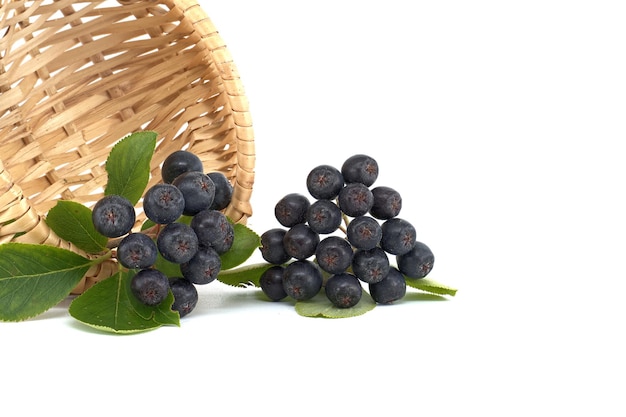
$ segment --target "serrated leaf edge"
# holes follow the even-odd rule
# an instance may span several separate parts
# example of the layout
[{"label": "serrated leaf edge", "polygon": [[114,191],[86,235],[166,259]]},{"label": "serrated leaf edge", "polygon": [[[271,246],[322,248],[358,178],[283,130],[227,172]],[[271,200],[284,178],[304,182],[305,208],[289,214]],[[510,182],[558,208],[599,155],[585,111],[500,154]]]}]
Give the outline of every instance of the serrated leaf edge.
[{"label": "serrated leaf edge", "polygon": [[[59,200],[56,204],[48,213],[45,219],[47,225],[58,235],[63,238],[62,232],[60,235],[58,231],[48,223],[48,217],[51,212],[56,209],[61,209],[60,205],[66,204],[67,203],[79,205],[85,208],[90,211],[92,210],[90,208],[79,203],[68,200]],[[92,242],[102,250],[106,249],[106,240],[103,240],[104,244],[102,244],[94,239],[88,229],[85,228],[82,223],[76,222],[85,233],[85,234],[89,239]],[[97,253],[90,251],[81,244],[76,243],[74,239],[64,238],[65,239],[74,244],[80,249],[84,250],[89,253]],[[71,217],[75,220],[75,215]]]},{"label": "serrated leaf edge", "polygon": [[417,279],[409,278],[405,276],[405,280],[408,286],[426,292],[433,294],[455,296],[458,290],[454,288],[439,283],[431,279],[425,278]]},{"label": "serrated leaf edge", "polygon": [[[107,159],[105,163],[105,169],[109,178],[112,174],[109,170],[109,160],[111,156],[115,149],[122,145],[122,143],[130,139],[135,135],[139,133],[149,133],[154,135],[155,146],[158,135],[155,131],[141,131],[139,132],[135,132],[128,135],[117,141],[113,146],[109,152]],[[104,190],[106,196],[111,193],[109,186],[110,182],[107,178],[107,183]],[[128,198],[125,192],[119,194],[130,200],[134,206],[137,202],[134,198],[132,199]],[[127,186],[128,182],[124,183],[123,191],[126,191]],[[147,176],[149,181],[150,174],[148,171]]]},{"label": "serrated leaf edge", "polygon": [[[157,329],[166,325],[173,325],[173,323],[162,323],[155,321],[156,315],[156,311],[152,310],[147,317],[139,312],[131,302],[130,308],[136,315],[146,321],[153,321],[156,325],[152,327],[140,329],[123,329],[115,328],[110,326],[100,325],[82,320],[71,313],[71,304],[68,310],[73,319],[85,325],[99,330],[104,332],[118,334],[134,334],[148,332]],[[117,285],[115,305],[115,323],[117,326],[118,316],[118,309],[120,305],[120,297],[122,296],[122,292],[127,291],[124,285],[124,274],[129,272],[120,270],[115,274],[106,279],[117,279]],[[168,296],[172,302],[169,307],[171,309],[174,300],[170,289]],[[76,296],[76,300],[85,293]],[[180,321],[175,325],[180,326]],[[172,310],[173,313],[180,314],[173,310]],[[116,274],[120,277],[115,278]],[[93,286],[98,285],[101,281]]]}]

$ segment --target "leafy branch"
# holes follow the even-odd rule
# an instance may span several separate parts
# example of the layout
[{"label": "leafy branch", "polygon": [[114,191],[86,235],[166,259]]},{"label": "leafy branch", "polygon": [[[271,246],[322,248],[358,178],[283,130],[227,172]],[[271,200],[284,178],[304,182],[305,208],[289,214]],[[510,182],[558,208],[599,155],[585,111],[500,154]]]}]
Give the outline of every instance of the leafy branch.
[{"label": "leafy branch", "polygon": [[[47,214],[46,223],[60,237],[76,246],[84,255],[65,249],[51,246],[22,243],[0,243],[0,321],[23,321],[43,313],[67,297],[93,267],[107,261],[116,262],[116,249],[123,238],[109,238],[99,233],[94,226],[91,208],[76,202],[60,200]],[[121,333],[143,332],[165,325],[180,326],[180,314],[172,308],[175,300],[171,289],[164,301],[154,307],[143,304],[131,293],[130,282],[136,271],[122,267],[120,263],[113,273],[74,298],[69,307],[69,314],[83,324],[106,332]],[[144,194],[150,178],[150,165],[156,144],[157,135],[153,132],[138,132],[121,139],[112,149],[106,162],[107,180],[105,195],[120,195],[136,205]],[[245,225],[233,223],[229,218],[234,234],[233,246],[227,252],[220,254],[221,268],[216,280],[228,285],[238,287],[260,287],[261,275],[273,265],[269,263],[244,264],[261,245],[260,236]],[[344,318],[361,315],[372,310],[377,305],[371,297],[363,297],[355,306],[348,308],[335,307],[322,293],[312,299],[294,302],[297,314],[309,317]],[[429,279],[412,279],[405,276],[406,286],[429,294],[455,296],[457,290]],[[181,265],[167,261],[159,253],[154,267],[171,278],[181,276]],[[147,219],[138,231],[156,240],[163,227]],[[343,224],[339,229],[345,233],[350,220],[344,213]],[[182,216],[177,222],[190,224],[190,216]]]}]

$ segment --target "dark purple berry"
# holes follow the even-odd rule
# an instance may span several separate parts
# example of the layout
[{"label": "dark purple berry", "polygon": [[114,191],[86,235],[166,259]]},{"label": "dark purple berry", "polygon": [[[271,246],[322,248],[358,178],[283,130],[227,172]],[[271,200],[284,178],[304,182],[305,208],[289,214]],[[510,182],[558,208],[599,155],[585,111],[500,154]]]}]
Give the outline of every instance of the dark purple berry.
[{"label": "dark purple berry", "polygon": [[144,197],[143,204],[143,208],[147,218],[158,224],[167,224],[175,222],[183,213],[185,205],[185,201],[182,193],[178,188],[171,184],[156,184],[148,189]]},{"label": "dark purple berry", "polygon": [[299,260],[288,264],[285,268],[283,276],[283,287],[288,296],[296,300],[307,300],[312,298],[317,295],[322,287],[323,281],[322,273],[318,266],[312,262],[307,260]]},{"label": "dark purple berry", "polygon": [[306,222],[306,216],[310,203],[306,196],[296,193],[291,193],[280,199],[275,206],[275,217],[282,226],[289,227]]},{"label": "dark purple berry", "polygon": [[352,271],[357,278],[366,283],[374,283],[379,282],[386,277],[390,269],[390,265],[388,255],[379,246],[368,250],[357,250],[354,254],[352,261]]},{"label": "dark purple berry", "polygon": [[359,280],[352,274],[346,272],[334,275],[333,275],[328,279],[325,285],[325,294],[334,306],[341,308],[349,308],[355,306],[360,300],[362,296],[362,286]]},{"label": "dark purple berry", "polygon": [[321,165],[312,169],[307,176],[306,183],[307,188],[312,197],[321,200],[330,200],[335,198],[344,185],[344,180],[340,171],[335,167],[328,165]]},{"label": "dark purple berry", "polygon": [[384,221],[381,226],[382,230],[382,237],[379,245],[387,252],[394,255],[402,255],[412,249],[416,241],[416,231],[413,225],[405,220],[397,217]]},{"label": "dark purple berry", "polygon": [[118,195],[107,195],[98,200],[94,206],[92,212],[92,221],[95,228],[99,233],[107,237],[112,238],[120,237],[130,232],[136,220],[136,215],[134,207],[128,199]]},{"label": "dark purple berry", "polygon": [[390,187],[382,186],[371,189],[374,199],[372,207],[370,210],[370,214],[374,217],[381,220],[386,220],[398,216],[402,207],[402,199],[399,193]]},{"label": "dark purple berry", "polygon": [[198,299],[198,293],[193,283],[182,277],[175,277],[170,279],[169,280],[169,285],[174,297],[174,302],[171,309],[179,312],[180,319],[182,318],[190,313],[196,307]]},{"label": "dark purple berry", "polygon": [[347,270],[350,266],[352,261],[353,253],[352,247],[348,241],[338,236],[328,236],[320,241],[317,247],[315,254],[316,260],[321,269],[331,274],[338,274]]},{"label": "dark purple berry", "polygon": [[406,293],[406,281],[403,275],[395,268],[392,266],[387,276],[382,280],[376,283],[370,284],[368,286],[370,295],[375,302],[381,304],[390,304],[403,298]]},{"label": "dark purple berry", "polygon": [[264,294],[272,301],[278,301],[283,299],[288,296],[283,287],[283,279],[284,267],[279,265],[273,265],[262,273],[259,280],[260,286]]},{"label": "dark purple berry", "polygon": [[357,249],[371,249],[377,246],[381,240],[382,236],[382,229],[380,223],[372,217],[363,215],[364,216],[359,216],[351,220],[346,229],[346,235],[349,242]]},{"label": "dark purple berry", "polygon": [[234,242],[234,226],[228,219],[226,215],[219,211],[210,209],[199,211],[191,220],[190,225],[196,234],[201,245],[210,246],[214,248],[218,254],[224,254],[231,248]]},{"label": "dark purple berry", "polygon": [[214,281],[217,277],[221,269],[221,259],[218,253],[211,247],[201,246],[194,256],[187,262],[180,264],[180,269],[183,276],[185,278],[194,284],[204,285]]},{"label": "dark purple berry", "polygon": [[264,260],[265,260],[269,263],[279,265],[285,263],[292,258],[285,250],[283,243],[284,237],[286,233],[286,229],[274,228],[264,232],[260,237],[261,245],[259,249]]},{"label": "dark purple berry", "polygon": [[416,242],[414,246],[411,250],[404,254],[396,256],[398,268],[403,274],[411,278],[416,278],[418,279],[423,278],[430,273],[434,265],[434,254],[428,246],[421,242]]},{"label": "dark purple berry", "polygon": [[193,216],[203,210],[207,209],[212,205],[215,195],[215,185],[211,179],[204,173],[197,171],[190,171],[182,174],[175,178],[172,183],[175,186],[182,192],[185,202],[183,215]]},{"label": "dark purple berry", "polygon": [[366,155],[358,154],[352,156],[345,161],[341,168],[341,172],[346,183],[361,183],[369,187],[375,182],[378,176],[378,164],[373,158]]},{"label": "dark purple berry", "polygon": [[167,297],[170,288],[168,278],[165,274],[156,269],[142,269],[131,278],[130,286],[133,294],[140,302],[146,305],[153,306],[160,304]]},{"label": "dark purple berry", "polygon": [[340,227],[342,220],[342,213],[338,206],[333,202],[329,200],[318,200],[312,203],[307,212],[306,222],[314,231],[320,234],[329,234],[335,231]]},{"label": "dark purple berry", "polygon": [[175,178],[184,173],[192,171],[201,172],[203,171],[203,165],[199,157],[193,153],[185,150],[178,150],[167,156],[163,163],[161,170],[162,178],[164,183],[172,183]]},{"label": "dark purple berry", "polygon": [[171,223],[162,228],[157,238],[157,247],[162,256],[168,261],[179,264],[187,262],[195,255],[198,250],[199,245],[197,236],[191,227],[183,223]]},{"label": "dark purple berry", "polygon": [[153,265],[157,258],[157,247],[154,241],[146,235],[141,233],[130,233],[120,241],[117,250],[117,258],[120,263],[123,266],[129,269],[144,269]]},{"label": "dark purple berry", "polygon": [[295,225],[286,231],[283,241],[284,250],[289,256],[299,260],[302,260],[313,256],[320,240],[319,234],[315,232],[308,226],[305,224],[301,223]]},{"label": "dark purple berry", "polygon": [[222,210],[230,204],[232,200],[233,190],[233,186],[231,183],[223,173],[218,171],[214,171],[207,174],[212,181],[215,185],[215,194],[213,202],[210,208],[214,210]]},{"label": "dark purple berry", "polygon": [[338,196],[338,205],[343,213],[352,217],[358,217],[367,214],[373,205],[373,196],[371,190],[366,186],[361,183],[350,183],[343,187]]}]

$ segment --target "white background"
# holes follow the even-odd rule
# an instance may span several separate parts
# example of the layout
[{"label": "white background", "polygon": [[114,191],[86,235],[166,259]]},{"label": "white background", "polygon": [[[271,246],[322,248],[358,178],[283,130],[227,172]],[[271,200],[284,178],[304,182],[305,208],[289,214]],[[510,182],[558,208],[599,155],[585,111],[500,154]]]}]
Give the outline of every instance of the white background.
[{"label": "white background", "polygon": [[204,1],[200,2],[221,33],[242,75],[254,123],[257,160],[251,227],[259,233],[278,224],[273,217],[274,202],[288,192],[305,192],[304,179],[310,168],[321,163],[339,165],[354,152],[375,156],[381,169],[378,184],[392,186],[403,194],[402,217],[409,219],[437,257],[431,278],[459,289],[457,296],[443,300],[410,300],[376,309],[360,317],[340,321],[299,317],[291,304],[264,302],[255,290],[233,289],[216,282],[200,289],[200,304],[181,325],[132,336],[103,335],[80,325],[67,314],[67,302],[26,323],[0,323],[0,408],[20,407],[24,414],[105,415],[352,415],[499,416],[526,415],[624,415],[624,283],[625,223],[623,147],[626,109],[626,7],[619,1],[386,1]]}]

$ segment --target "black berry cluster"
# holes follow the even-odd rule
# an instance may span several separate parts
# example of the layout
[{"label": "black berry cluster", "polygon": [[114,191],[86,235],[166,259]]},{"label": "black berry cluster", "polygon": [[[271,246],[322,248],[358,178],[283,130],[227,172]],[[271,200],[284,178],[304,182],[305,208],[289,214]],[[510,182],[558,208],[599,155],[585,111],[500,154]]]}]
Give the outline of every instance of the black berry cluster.
[{"label": "black berry cluster", "polygon": [[[370,295],[376,303],[389,304],[401,299],[406,293],[406,278],[419,279],[424,277],[433,269],[434,255],[428,246],[416,240],[416,229],[410,222],[398,216],[402,207],[402,198],[398,191],[388,186],[374,186],[379,174],[378,162],[370,156],[358,154],[346,159],[341,169],[328,165],[320,165],[312,169],[306,178],[306,187],[310,196],[299,193],[287,194],[276,203],[274,213],[281,226],[265,231],[261,236],[261,253],[263,258],[273,265],[260,276],[260,284],[263,291],[271,300],[278,301],[288,297],[298,300],[308,300],[323,291],[332,304],[341,308],[352,307],[359,302],[363,294],[363,286],[367,284]],[[397,267],[389,261],[394,256]],[[334,233],[342,230],[343,234]]]},{"label": "black berry cluster", "polygon": [[[195,286],[207,284],[215,280],[221,269],[221,255],[230,249],[234,240],[234,228],[222,211],[232,200],[233,187],[224,174],[220,172],[204,173],[202,163],[198,156],[188,151],[180,150],[172,153],[164,160],[161,171],[162,181],[146,190],[142,204],[146,217],[155,224],[152,233],[131,231],[136,221],[135,208],[129,200],[119,195],[106,195],[93,206],[92,219],[96,231],[110,238],[121,238],[116,251],[117,260],[123,267],[136,271],[130,283],[132,293],[144,304],[154,306],[160,304],[171,290],[175,300],[172,307],[183,317],[194,309],[198,300],[198,293]],[[170,263],[179,264],[181,276],[169,277],[155,266],[159,254]],[[187,222],[180,221],[185,215]]]}]

